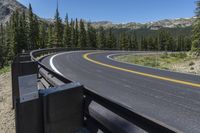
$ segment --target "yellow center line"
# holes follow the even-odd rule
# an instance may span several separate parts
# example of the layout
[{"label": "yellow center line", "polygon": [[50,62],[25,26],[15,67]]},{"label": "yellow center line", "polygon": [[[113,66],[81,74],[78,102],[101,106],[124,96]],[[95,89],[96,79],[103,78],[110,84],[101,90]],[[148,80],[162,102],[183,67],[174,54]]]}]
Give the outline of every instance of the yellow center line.
[{"label": "yellow center line", "polygon": [[181,84],[195,87],[200,87],[200,84],[196,83],[189,82],[181,80],[174,79],[166,77],[159,76],[155,75],[142,72],[132,70],[119,67],[115,66],[114,66],[100,62],[92,59],[88,57],[88,56],[92,54],[103,53],[101,52],[93,52],[95,53],[91,52],[93,53],[87,53],[83,55],[83,58],[89,61],[102,66],[108,67],[114,69],[123,71],[135,74],[144,76],[153,78],[162,80],[167,81],[168,81]]}]

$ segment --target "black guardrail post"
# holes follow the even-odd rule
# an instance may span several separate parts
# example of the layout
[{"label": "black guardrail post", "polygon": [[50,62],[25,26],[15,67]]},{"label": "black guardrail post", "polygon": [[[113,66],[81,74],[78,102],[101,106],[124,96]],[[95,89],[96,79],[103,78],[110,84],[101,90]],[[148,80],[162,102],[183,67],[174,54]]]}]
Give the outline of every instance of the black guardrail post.
[{"label": "black guardrail post", "polygon": [[75,133],[75,132],[83,127],[83,86],[82,86],[78,83],[72,83],[53,88],[50,88],[45,90],[41,90],[40,92],[43,97],[43,101],[44,127],[44,133]]},{"label": "black guardrail post", "polygon": [[40,98],[39,98],[24,102],[19,101],[21,100],[19,99],[17,99],[16,104],[16,110],[15,108],[16,116],[16,133],[44,133],[43,118],[42,107],[42,103]]},{"label": "black guardrail post", "polygon": [[[39,98],[38,88],[37,85],[38,67],[37,62],[31,61],[25,61],[30,57],[26,56],[21,57],[22,61],[20,61],[20,56],[18,62],[16,62],[17,69],[15,70],[16,74],[15,81],[18,85],[18,90],[16,90],[18,94],[18,95],[13,96],[16,98],[16,110],[15,108],[16,116],[16,132],[19,133],[43,133],[44,129],[43,128],[43,122],[42,118],[43,118],[42,108],[42,104],[40,99]],[[16,88],[15,84],[14,85]]]},{"label": "black guardrail post", "polygon": [[11,65],[11,69],[12,81],[12,106],[14,110],[15,106],[15,101],[16,97],[20,94],[18,94],[19,90],[18,83],[18,72],[19,70],[18,65],[19,67],[18,63],[19,65],[18,57],[15,57],[15,58],[12,63]]},{"label": "black guardrail post", "polygon": [[28,54],[21,54],[17,56],[16,56],[11,65],[11,69],[12,81],[12,98],[13,110],[15,107],[15,100],[18,96],[19,98],[19,88],[18,81],[18,77],[20,73],[20,69],[19,66],[20,62],[31,61],[31,56]]}]

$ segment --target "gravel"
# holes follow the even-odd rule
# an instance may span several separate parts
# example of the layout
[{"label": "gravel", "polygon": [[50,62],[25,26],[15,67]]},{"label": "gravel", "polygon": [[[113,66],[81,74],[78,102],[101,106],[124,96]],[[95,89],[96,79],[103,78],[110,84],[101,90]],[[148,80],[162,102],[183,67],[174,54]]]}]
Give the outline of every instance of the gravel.
[{"label": "gravel", "polygon": [[11,73],[10,72],[0,75],[0,133],[15,133],[15,117],[14,110],[12,108],[12,99],[11,78]]}]

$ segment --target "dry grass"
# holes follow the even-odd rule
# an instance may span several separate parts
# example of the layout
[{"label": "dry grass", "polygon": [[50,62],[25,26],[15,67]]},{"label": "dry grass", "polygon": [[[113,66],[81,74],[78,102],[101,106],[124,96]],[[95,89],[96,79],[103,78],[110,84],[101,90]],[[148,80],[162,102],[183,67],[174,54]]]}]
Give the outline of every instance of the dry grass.
[{"label": "dry grass", "polygon": [[154,55],[123,55],[114,57],[114,59],[119,60],[117,61],[127,62],[129,63],[141,65],[151,67],[168,70],[170,70],[178,72],[191,73],[196,74],[200,74],[200,57],[198,58],[191,57],[189,53],[173,53],[169,54],[165,53],[166,54]]}]

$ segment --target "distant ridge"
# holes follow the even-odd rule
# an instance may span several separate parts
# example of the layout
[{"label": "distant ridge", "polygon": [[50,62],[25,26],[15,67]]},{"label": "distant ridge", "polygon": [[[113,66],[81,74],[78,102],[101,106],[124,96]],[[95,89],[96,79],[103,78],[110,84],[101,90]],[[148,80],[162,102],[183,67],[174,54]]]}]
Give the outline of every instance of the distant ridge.
[{"label": "distant ridge", "polygon": [[[132,22],[124,24],[115,24],[109,21],[103,21],[95,22],[91,22],[92,26],[93,26],[96,28],[102,27],[107,28],[114,28],[119,29],[123,28],[133,30],[140,29],[144,29],[157,30],[163,28],[183,28],[190,27],[193,23],[195,21],[195,17],[191,17],[193,18],[187,18],[169,19],[161,20],[156,22],[142,23],[138,23]],[[0,0],[0,23],[1,23],[5,24],[10,18],[10,17],[15,10],[17,9],[20,11],[24,11],[22,10],[28,11],[26,7],[17,1],[15,0]],[[50,23],[54,22],[53,19],[40,19],[42,20]]]},{"label": "distant ridge", "polygon": [[142,23],[138,23],[132,22],[124,24],[114,24],[111,22],[107,21],[93,22],[92,25],[97,28],[101,26],[105,28],[118,28],[116,29],[125,28],[132,29],[132,30],[136,29],[140,29],[145,28],[153,30],[157,30],[161,28],[183,28],[192,26],[193,22],[195,21],[195,17],[191,17],[193,18],[185,18],[171,19],[167,19],[154,22]]}]

